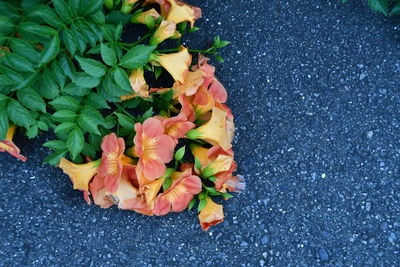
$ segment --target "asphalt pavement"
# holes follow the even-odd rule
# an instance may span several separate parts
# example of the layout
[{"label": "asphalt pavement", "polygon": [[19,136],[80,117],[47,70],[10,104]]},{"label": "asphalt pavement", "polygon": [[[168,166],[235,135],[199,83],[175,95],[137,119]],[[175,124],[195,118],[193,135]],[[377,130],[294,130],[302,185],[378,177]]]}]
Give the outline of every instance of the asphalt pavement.
[{"label": "asphalt pavement", "polygon": [[225,64],[216,64],[218,77],[229,90],[229,103],[236,117],[235,151],[240,173],[246,178],[247,190],[225,203],[225,222],[206,232],[201,231],[195,212],[186,212],[160,217],[148,217],[114,208],[104,210],[85,203],[80,192],[72,190],[70,179],[59,170],[40,163],[50,151],[41,147],[47,136],[28,141],[18,137],[17,143],[29,161],[24,164],[3,153],[0,154],[0,266],[323,266],[398,266],[400,259],[400,22],[398,18],[386,18],[369,10],[365,1],[351,0],[346,4],[332,0],[299,1],[295,0],[248,1],[188,1],[202,8],[205,17],[196,24],[203,30],[192,35],[186,43],[195,48],[201,48],[216,35],[233,43],[223,53]]}]

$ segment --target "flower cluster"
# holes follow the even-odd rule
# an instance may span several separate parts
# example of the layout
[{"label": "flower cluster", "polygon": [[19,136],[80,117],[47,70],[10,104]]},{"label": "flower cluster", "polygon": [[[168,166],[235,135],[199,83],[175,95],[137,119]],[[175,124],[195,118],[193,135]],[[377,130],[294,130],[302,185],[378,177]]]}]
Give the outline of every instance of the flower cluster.
[{"label": "flower cluster", "polygon": [[74,188],[82,191],[87,202],[93,202],[103,208],[107,208],[113,205],[147,215],[165,215],[171,212],[180,212],[199,200],[199,217],[202,228],[206,230],[211,226],[223,221],[223,207],[212,200],[211,196],[221,196],[227,200],[230,196],[227,191],[234,192],[243,189],[244,183],[242,178],[233,174],[237,170],[231,143],[234,132],[233,116],[229,108],[224,104],[227,100],[227,91],[215,77],[215,68],[207,63],[208,59],[200,56],[197,64],[191,67],[191,57],[186,48],[182,48],[179,52],[158,57],[157,61],[172,75],[176,76],[173,88],[149,89],[143,76],[134,72],[131,79],[132,89],[136,94],[140,90],[149,97],[159,92],[172,90],[173,96],[168,111],[163,114],[148,118],[142,123],[136,123],[131,131],[135,133],[132,147],[127,147],[124,139],[112,133],[105,136],[101,143],[102,153],[101,158],[81,165],[75,164],[63,158],[59,166],[72,180]]},{"label": "flower cluster", "polygon": [[[64,0],[55,1],[37,0],[43,2],[40,11],[46,15],[44,22],[53,27],[62,29],[61,42],[57,31],[41,24],[35,28],[38,34],[47,29],[52,38],[31,36],[22,30],[22,35],[12,31],[12,26],[21,22],[10,19],[10,43],[0,41],[0,61],[6,65],[0,69],[0,78],[10,84],[9,91],[0,86],[0,108],[0,128],[0,152],[6,152],[23,161],[27,161],[12,140],[17,126],[31,139],[41,131],[53,130],[58,139],[43,144],[55,151],[45,161],[60,168],[70,177],[74,189],[82,191],[85,201],[106,208],[116,205],[119,209],[132,210],[142,214],[160,216],[193,208],[197,204],[198,215],[202,229],[206,230],[224,220],[223,205],[215,203],[232,197],[231,193],[243,190],[245,184],[242,177],[234,174],[237,168],[232,147],[234,132],[234,116],[226,104],[228,96],[226,89],[215,76],[215,69],[204,54],[212,54],[220,61],[217,50],[229,43],[215,37],[213,47],[206,50],[192,50],[181,45],[182,34],[196,31],[195,22],[201,15],[201,10],[177,0],[93,0],[91,5],[85,10],[78,5],[70,8]],[[109,10],[139,27],[147,27],[149,32],[133,44],[119,42],[122,29],[121,21],[113,25],[102,20],[106,14],[103,5]],[[37,54],[39,63],[23,68],[21,75],[15,74],[19,67],[29,62],[17,53],[28,51]],[[174,49],[160,50],[157,46],[169,39],[178,39],[178,44]],[[166,84],[162,74],[174,81],[164,87],[152,86],[152,76]],[[34,18],[40,8],[27,5],[26,19]],[[88,17],[86,22],[72,20],[69,13]],[[28,89],[20,90],[21,83],[13,80],[19,77],[28,77],[24,84]],[[88,57],[97,52],[103,61]],[[91,30],[98,35],[99,39],[90,39]],[[2,4],[11,10],[13,6]],[[32,78],[25,73],[33,72]],[[55,111],[49,115],[47,109]],[[54,6],[55,12],[48,6]],[[194,59],[193,53],[199,53]],[[30,42],[37,45],[30,47]]]}]

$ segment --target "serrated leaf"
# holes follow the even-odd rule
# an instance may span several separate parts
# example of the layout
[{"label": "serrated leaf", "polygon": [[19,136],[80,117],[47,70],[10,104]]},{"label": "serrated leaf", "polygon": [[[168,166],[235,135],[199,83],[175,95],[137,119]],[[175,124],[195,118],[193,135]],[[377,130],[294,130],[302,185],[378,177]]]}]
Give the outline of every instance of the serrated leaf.
[{"label": "serrated leaf", "polygon": [[63,69],[65,74],[72,80],[74,80],[76,73],[75,68],[71,60],[66,54],[67,53],[61,53],[59,60],[60,67]]},{"label": "serrated leaf", "polygon": [[152,107],[146,111],[142,116],[142,122],[143,122],[149,118],[152,117],[154,112]]},{"label": "serrated leaf", "polygon": [[7,53],[5,57],[5,59],[9,66],[13,68],[13,69],[17,71],[28,72],[33,72],[34,70],[33,64],[29,61],[23,57],[14,53]]},{"label": "serrated leaf", "polygon": [[63,0],[53,0],[52,2],[58,15],[65,21],[69,23],[72,21],[73,15],[71,9],[70,9],[68,4]]},{"label": "serrated leaf", "polygon": [[128,76],[125,71],[121,68],[117,67],[114,71],[114,79],[117,85],[122,89],[128,93],[131,93],[132,91]]},{"label": "serrated leaf", "polygon": [[54,153],[45,158],[44,163],[50,164],[50,165],[54,166],[59,164],[61,159],[62,158],[66,156],[67,152],[68,151],[58,151]]},{"label": "serrated leaf", "polygon": [[24,88],[26,89],[19,90],[17,91],[17,95],[20,102],[26,107],[34,111],[39,111],[45,113],[46,113],[46,104],[42,98],[36,91],[31,88]]},{"label": "serrated leaf", "polygon": [[101,79],[97,77],[93,77],[88,75],[84,73],[78,73],[73,81],[75,84],[81,87],[86,88],[92,88],[97,87],[100,83]]},{"label": "serrated leaf", "polygon": [[38,62],[39,60],[39,54],[30,43],[24,40],[17,38],[12,38],[10,44],[11,50],[15,53],[23,57],[28,58],[33,62]]},{"label": "serrated leaf", "polygon": [[101,135],[101,134],[98,128],[99,125],[95,119],[90,116],[86,114],[80,114],[78,117],[78,123],[81,129],[86,130],[87,132],[99,135]]},{"label": "serrated leaf", "polygon": [[77,115],[74,111],[68,110],[61,110],[56,112],[52,115],[52,119],[59,122],[74,122],[77,116]]},{"label": "serrated leaf", "polygon": [[27,129],[34,123],[34,119],[32,118],[31,113],[18,102],[18,101],[12,99],[8,101],[7,109],[8,117],[9,117],[12,122],[13,122],[17,125],[23,127]]},{"label": "serrated leaf", "polygon": [[48,24],[54,27],[59,28],[63,27],[63,24],[60,18],[58,18],[55,12],[49,7],[45,5],[40,5],[32,8],[29,12],[28,17],[36,17],[41,19]]},{"label": "serrated leaf", "polygon": [[69,52],[73,55],[74,55],[77,50],[78,47],[77,38],[76,36],[70,29],[66,28],[62,31],[62,34],[63,42]]},{"label": "serrated leaf", "polygon": [[54,60],[51,65],[51,70],[53,74],[56,81],[60,87],[64,87],[66,82],[66,75],[60,65],[58,61]]},{"label": "serrated leaf", "polygon": [[65,141],[61,140],[51,140],[53,141],[49,141],[43,144],[43,146],[53,150],[56,151],[65,151],[66,149],[66,145]]},{"label": "serrated leaf", "polygon": [[15,27],[14,22],[7,17],[0,15],[0,33],[7,35],[13,32]]},{"label": "serrated leaf", "polygon": [[115,66],[117,63],[117,58],[115,53],[113,49],[110,48],[102,43],[100,47],[101,55],[102,58],[105,63],[110,66]]},{"label": "serrated leaf", "polygon": [[155,46],[152,46],[138,45],[129,50],[122,58],[119,64],[121,66],[130,69],[137,69],[141,68],[147,63],[149,59],[151,54],[155,48]]},{"label": "serrated leaf", "polygon": [[39,82],[37,86],[36,87],[40,95],[45,98],[49,99],[53,99],[59,96],[59,88],[51,71],[46,68],[45,67],[44,74],[39,77]]},{"label": "serrated leaf", "polygon": [[49,129],[47,124],[46,123],[42,121],[38,121],[37,124],[39,129],[44,131],[48,131],[48,129]]},{"label": "serrated leaf", "polygon": [[387,16],[388,14],[388,0],[368,0],[368,2],[372,10],[383,13],[383,14]]},{"label": "serrated leaf", "polygon": [[22,31],[23,31],[29,34],[34,34],[38,35],[42,37],[49,38],[49,37],[54,35],[57,34],[57,31],[50,27],[36,24],[34,23],[28,22],[24,22],[20,24],[19,24],[18,28]]},{"label": "serrated leaf", "polygon": [[85,142],[84,147],[84,149],[82,153],[86,156],[93,158],[97,157],[96,156],[96,152],[97,152],[94,146],[90,144]]},{"label": "serrated leaf", "polygon": [[40,59],[40,64],[45,64],[49,62],[55,58],[58,54],[60,49],[60,41],[58,35],[55,35],[47,45],[40,55],[41,61]]},{"label": "serrated leaf", "polygon": [[65,109],[77,112],[80,108],[80,106],[79,101],[72,97],[68,96],[63,96],[59,97],[48,103],[51,105],[57,110]]},{"label": "serrated leaf", "polygon": [[92,92],[88,94],[84,101],[84,103],[98,109],[108,109],[110,108],[105,99],[99,95],[95,93]]},{"label": "serrated leaf", "polygon": [[67,133],[69,132],[74,128],[75,124],[76,123],[70,122],[64,122],[57,126],[54,130],[55,133]]},{"label": "serrated leaf", "polygon": [[124,128],[129,129],[134,129],[134,125],[135,123],[133,119],[126,115],[120,113],[116,113],[114,114],[118,117],[118,121],[120,125]]},{"label": "serrated leaf", "polygon": [[99,62],[95,60],[87,58],[84,58],[76,56],[75,58],[76,58],[80,65],[83,70],[88,74],[94,77],[101,77],[105,74],[107,70],[106,66]]},{"label": "serrated leaf", "polygon": [[73,159],[74,159],[83,151],[84,147],[84,137],[82,131],[79,127],[74,127],[70,134],[69,135],[66,144],[67,147],[69,152],[70,152]]}]

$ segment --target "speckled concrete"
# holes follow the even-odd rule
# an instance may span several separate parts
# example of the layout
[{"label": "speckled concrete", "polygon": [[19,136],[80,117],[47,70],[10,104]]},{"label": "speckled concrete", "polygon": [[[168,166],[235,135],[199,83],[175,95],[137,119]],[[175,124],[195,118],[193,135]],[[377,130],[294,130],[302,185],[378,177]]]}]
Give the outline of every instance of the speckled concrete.
[{"label": "speckled concrete", "polygon": [[151,218],[112,208],[107,210],[85,204],[79,192],[72,190],[69,179],[58,170],[39,164],[49,151],[40,147],[45,137],[29,143],[19,140],[22,151],[30,158],[25,165],[4,154],[0,155],[1,198],[0,211],[0,266],[247,266],[394,266],[400,262],[400,90],[400,40],[398,19],[389,19],[371,12],[363,1],[350,1],[346,4],[331,0],[301,1],[294,0],[238,1],[189,1],[203,8],[205,18],[197,24],[203,29],[190,37],[191,47],[198,47],[218,34],[233,43],[224,52],[225,64],[218,66],[218,75],[229,90],[231,106],[236,116],[237,132],[235,147],[240,172],[247,179],[247,190],[225,204],[226,221],[205,234],[201,231],[195,213],[191,212]]}]

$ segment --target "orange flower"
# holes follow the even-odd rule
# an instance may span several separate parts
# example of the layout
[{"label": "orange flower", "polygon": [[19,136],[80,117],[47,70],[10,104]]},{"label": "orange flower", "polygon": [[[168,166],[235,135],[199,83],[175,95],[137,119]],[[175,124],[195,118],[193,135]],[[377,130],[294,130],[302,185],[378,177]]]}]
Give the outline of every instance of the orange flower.
[{"label": "orange flower", "polygon": [[160,118],[161,122],[162,120],[162,125],[165,129],[165,133],[169,136],[174,139],[175,143],[178,143],[178,139],[183,138],[188,131],[194,128],[195,128],[195,124],[187,120],[186,114],[180,113],[177,116],[169,118]]},{"label": "orange flower", "polygon": [[185,80],[186,81],[182,84],[178,82],[174,84],[173,91],[173,97],[177,99],[180,95],[184,94],[188,96],[194,95],[197,91],[199,87],[203,84],[204,80],[204,72],[200,70],[196,70],[198,71],[189,71],[186,76]]},{"label": "orange flower", "polygon": [[71,162],[64,158],[62,158],[58,167],[62,169],[65,174],[69,175],[71,180],[73,184],[73,188],[78,190],[82,190],[86,191],[89,190],[89,183],[94,176],[95,176],[98,171],[101,160],[93,161],[89,162],[85,164],[75,164]]},{"label": "orange flower", "polygon": [[135,125],[136,134],[134,139],[135,147],[135,152],[139,158],[138,167],[142,170],[145,177],[151,181],[164,175],[166,168],[165,163],[172,161],[175,143],[171,137],[165,134],[165,130],[160,121],[154,118],[148,118],[143,124],[137,123]]},{"label": "orange flower", "polygon": [[14,144],[12,140],[15,132],[16,126],[12,126],[10,127],[9,127],[6,135],[6,139],[1,141],[0,142],[0,152],[7,152],[11,155],[19,159],[24,162],[28,159],[20,154],[20,149]]},{"label": "orange flower", "polygon": [[104,182],[104,178],[99,175],[96,175],[93,180],[90,184],[89,187],[94,203],[102,208],[108,208],[112,206],[113,202],[111,198],[107,195],[107,191],[106,191]]},{"label": "orange flower", "polygon": [[155,45],[155,46],[167,39],[174,36],[179,37],[179,32],[177,36],[176,35],[176,23],[175,23],[171,21],[163,20],[157,29],[153,36],[150,40],[150,45]]},{"label": "orange flower", "polygon": [[192,97],[188,97],[184,95],[181,95],[178,99],[178,100],[181,105],[181,113],[182,113],[187,117],[188,121],[194,122],[196,118],[196,115],[193,107],[191,103],[190,103]]},{"label": "orange flower", "polygon": [[174,80],[183,83],[185,82],[185,78],[192,60],[191,56],[188,51],[188,49],[182,46],[181,45],[180,51],[176,53],[174,53],[163,55],[158,55],[156,61],[157,62],[170,73]]},{"label": "orange flower", "polygon": [[172,211],[177,212],[183,211],[188,205],[195,195],[201,192],[202,184],[200,178],[196,176],[192,175],[188,173],[188,175],[174,181],[170,188],[163,193],[158,196],[155,202],[153,213],[160,216],[165,215]]},{"label": "orange flower", "polygon": [[154,18],[152,19],[156,20],[159,18],[160,14],[153,8],[144,12],[139,12],[141,13],[134,14],[131,20],[132,23],[145,24],[150,18]]},{"label": "orange flower", "polygon": [[125,147],[125,143],[123,138],[117,138],[116,133],[111,133],[103,138],[101,146],[103,151],[102,156],[102,161],[100,165],[99,171],[99,175],[104,178],[104,183],[107,191],[113,193],[118,189],[118,185],[120,181],[124,165],[132,162],[131,159],[124,155]]},{"label": "orange flower", "polygon": [[229,150],[232,146],[231,144],[232,138],[228,132],[226,116],[227,118],[227,112],[215,107],[214,106],[210,120],[203,125],[186,133],[186,136],[191,139],[200,139],[205,141],[215,146],[221,146],[225,150]]},{"label": "orange flower", "polygon": [[198,216],[200,221],[201,226],[203,230],[207,231],[210,227],[215,225],[223,221],[224,216],[223,211],[223,206],[218,204],[214,203],[211,198],[207,197],[206,200],[206,205],[201,211]]},{"label": "orange flower", "polygon": [[118,189],[112,193],[106,193],[110,196],[114,203],[118,203],[118,209],[130,209],[131,207],[130,202],[138,197],[138,190],[133,183],[136,178],[135,169],[136,166],[128,164],[124,166],[122,176],[118,185]]},{"label": "orange flower", "polygon": [[195,111],[198,116],[201,116],[205,114],[213,109],[215,105],[215,101],[213,97],[209,92],[206,87],[202,86],[201,86],[196,93],[193,98],[192,103],[194,107]]}]

